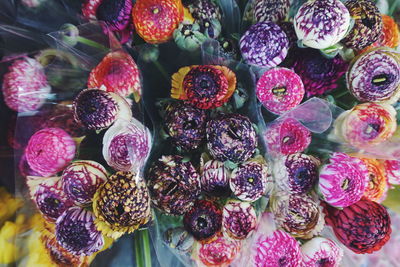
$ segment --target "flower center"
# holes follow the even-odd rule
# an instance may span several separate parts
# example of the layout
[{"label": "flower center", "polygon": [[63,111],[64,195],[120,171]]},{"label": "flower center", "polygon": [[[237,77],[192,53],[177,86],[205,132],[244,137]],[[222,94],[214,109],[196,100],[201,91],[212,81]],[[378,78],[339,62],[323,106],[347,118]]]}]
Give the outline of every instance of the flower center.
[{"label": "flower center", "polygon": [[330,264],[329,259],[325,258],[323,258],[319,260],[318,259],[317,266],[321,267],[330,266]]},{"label": "flower center", "polygon": [[155,7],[157,8],[153,8],[152,11],[153,14],[158,14],[160,10],[158,9],[160,8]]},{"label": "flower center", "polygon": [[349,188],[349,184],[350,182],[349,178],[347,178],[343,180],[341,187],[343,190],[347,190]]},{"label": "flower center", "polygon": [[369,123],[365,129],[364,132],[365,134],[369,135],[374,132],[378,133],[380,129],[380,125],[375,123]]},{"label": "flower center", "polygon": [[362,24],[371,29],[373,29],[374,25],[375,24],[373,20],[369,19],[367,15],[364,12],[362,15],[361,13],[361,18]]},{"label": "flower center", "polygon": [[208,224],[206,219],[202,217],[199,217],[197,220],[197,226],[201,229],[202,229],[206,228]]},{"label": "flower center", "polygon": [[253,184],[255,180],[253,177],[250,177],[246,180],[251,184]]},{"label": "flower center", "polygon": [[379,86],[384,85],[388,82],[388,78],[386,74],[381,74],[374,76],[372,80],[372,84],[376,86]]},{"label": "flower center", "polygon": [[280,97],[284,96],[285,95],[287,90],[286,87],[282,86],[276,86],[278,87],[274,87],[272,90],[272,92],[275,96]]},{"label": "flower center", "polygon": [[240,139],[239,135],[236,132],[236,128],[237,128],[235,124],[233,123],[232,123],[229,125],[228,132],[227,132],[229,136],[233,139]]}]

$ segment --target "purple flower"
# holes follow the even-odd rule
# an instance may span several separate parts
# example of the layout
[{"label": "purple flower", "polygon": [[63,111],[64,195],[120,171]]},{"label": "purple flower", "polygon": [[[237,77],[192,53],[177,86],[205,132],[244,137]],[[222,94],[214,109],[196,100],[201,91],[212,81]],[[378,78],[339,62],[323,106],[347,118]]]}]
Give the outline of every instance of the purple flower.
[{"label": "purple flower", "polygon": [[206,193],[212,196],[218,196],[216,197],[226,196],[230,195],[229,181],[230,175],[230,171],[224,165],[224,163],[216,160],[210,160],[204,164],[201,169],[201,189]]},{"label": "purple flower", "polygon": [[234,200],[229,200],[225,205],[223,209],[223,216],[222,223],[224,231],[228,234],[229,237],[240,240],[245,239],[254,231],[257,225],[257,216],[254,208],[250,203]]},{"label": "purple flower", "polygon": [[289,11],[290,5],[290,1],[288,0],[257,0],[253,2],[253,11],[256,22],[266,22],[264,21],[278,22],[285,19]]}]

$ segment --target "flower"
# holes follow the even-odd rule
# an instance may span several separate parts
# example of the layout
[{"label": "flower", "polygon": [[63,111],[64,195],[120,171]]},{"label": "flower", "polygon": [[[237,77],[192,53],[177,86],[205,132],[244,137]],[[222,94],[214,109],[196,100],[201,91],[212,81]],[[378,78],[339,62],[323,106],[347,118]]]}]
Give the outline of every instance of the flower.
[{"label": "flower", "polygon": [[42,214],[46,220],[51,222],[55,222],[58,217],[66,210],[73,205],[73,201],[69,199],[67,195],[63,190],[61,182],[60,177],[41,178],[42,177],[32,177],[28,176],[27,181],[31,197],[38,209]]},{"label": "flower", "polygon": [[277,66],[285,59],[289,46],[289,41],[284,31],[279,26],[272,22],[261,22],[253,25],[247,30],[241,38],[239,43],[240,45],[240,50],[243,57],[248,64],[256,65],[261,67],[270,68]]},{"label": "flower", "polygon": [[236,200],[228,200],[223,209],[223,215],[222,220],[223,230],[230,238],[238,240],[242,240],[248,238],[255,229],[257,225],[257,216],[255,210],[252,205],[248,202],[244,202]]},{"label": "flower", "polygon": [[283,266],[287,267],[292,266],[300,266],[302,259],[299,243],[291,236],[287,233],[281,230],[275,230],[272,234],[268,235],[264,234],[260,235],[253,245],[252,252],[253,255],[251,261],[252,266],[260,267],[267,266]]},{"label": "flower", "polygon": [[354,49],[359,50],[364,48],[370,45],[379,39],[382,32],[383,25],[382,18],[378,9],[376,5],[373,1],[369,0],[350,0],[345,3],[346,7],[350,13],[351,18],[355,21],[354,25],[350,31],[343,40],[343,43],[347,46]]},{"label": "flower", "polygon": [[372,44],[366,48],[361,51],[364,52],[374,47],[386,47],[395,48],[400,45],[400,39],[399,28],[395,20],[390,16],[383,14],[381,14],[383,25],[382,33],[377,41]]},{"label": "flower", "polygon": [[214,19],[221,20],[222,17],[220,7],[212,1],[210,0],[197,0],[192,2],[189,6],[189,10],[192,15],[196,20],[201,21],[210,19]]},{"label": "flower", "polygon": [[234,169],[232,173],[229,181],[230,187],[234,195],[241,200],[246,201],[253,202],[257,200],[266,194],[272,191],[273,184],[271,175],[267,165],[263,159],[259,161],[250,161],[242,163],[236,168]]},{"label": "flower", "polygon": [[241,242],[237,241],[225,237],[220,233],[216,239],[206,243],[202,243],[198,242],[192,255],[195,261],[200,263],[206,266],[219,267],[226,267],[238,256],[241,246]]},{"label": "flower", "polygon": [[98,251],[103,247],[104,243],[103,237],[94,224],[94,215],[90,211],[77,207],[72,207],[67,210],[57,219],[56,226],[56,237],[58,242],[68,251],[75,255],[90,255]]},{"label": "flower", "polygon": [[171,39],[174,31],[184,19],[184,10],[181,1],[169,0],[162,1],[154,0],[137,0],[133,7],[132,16],[136,31],[142,39],[143,38],[147,43],[157,44],[165,42]]},{"label": "flower", "polygon": [[93,201],[93,211],[96,218],[95,223],[98,229],[105,235],[114,239],[117,239],[125,233],[130,233],[136,230],[142,225],[146,224],[151,218],[151,213],[149,192],[143,179],[137,173],[129,172],[117,172],[109,177],[107,181],[96,191]]},{"label": "flower", "polygon": [[164,123],[164,127],[167,133],[171,138],[173,143],[177,146],[181,148],[186,151],[197,149],[203,142],[205,138],[206,121],[207,117],[205,110],[194,107],[188,103],[179,101],[180,102],[174,102],[166,106],[165,111]]},{"label": "flower", "polygon": [[197,108],[207,109],[220,107],[228,101],[236,89],[236,77],[235,73],[225,66],[209,65],[194,65],[191,66],[180,68],[179,71],[172,76],[172,82],[171,97],[176,99],[185,100]]},{"label": "flower", "polygon": [[44,103],[51,90],[51,88],[48,82],[42,65],[34,59],[27,57],[23,57],[23,58],[15,60],[9,68],[7,73],[3,77],[2,91],[6,105],[10,108],[18,112],[34,111],[40,108]]},{"label": "flower", "polygon": [[96,12],[98,7],[101,3],[104,0],[85,0],[82,5],[81,11],[84,18],[91,20],[96,20]]},{"label": "flower", "polygon": [[150,153],[152,138],[149,129],[133,117],[130,121],[120,120],[115,123],[105,132],[103,139],[103,147],[102,154],[108,165],[115,169],[121,171],[127,171],[140,172],[146,161]]},{"label": "flower", "polygon": [[196,23],[191,24],[186,22],[182,22],[179,26],[174,32],[173,34],[174,40],[177,45],[180,49],[185,50],[192,52],[200,48],[201,45],[206,41],[207,37],[203,34],[200,31],[200,25]]},{"label": "flower", "polygon": [[25,150],[25,156],[30,168],[45,177],[48,177],[62,170],[65,166],[69,164],[75,156],[76,148],[75,142],[69,134],[60,128],[45,128],[37,132],[31,137]]},{"label": "flower", "polygon": [[321,209],[319,205],[319,201],[314,199],[310,196],[305,194],[290,194],[282,192],[277,192],[270,200],[270,208],[274,215],[277,226],[282,229],[291,234],[293,237],[305,239],[310,239],[320,233],[324,227],[324,217]]},{"label": "flower", "polygon": [[209,38],[214,39],[218,38],[220,34],[222,29],[220,21],[216,19],[204,19],[206,20],[202,20],[200,26],[201,32],[202,32]]},{"label": "flower", "polygon": [[299,122],[292,118],[285,118],[275,122],[269,126],[263,136],[268,148],[268,153],[273,155],[278,154],[288,155],[304,151],[308,147],[311,142],[311,132]]},{"label": "flower", "polygon": [[257,0],[253,2],[253,11],[254,17],[256,22],[263,22],[268,21],[275,22],[275,23],[285,19],[289,11],[290,5],[290,1],[288,0],[277,0],[269,1],[261,0]]},{"label": "flower", "polygon": [[0,207],[0,225],[2,225],[5,221],[10,219],[15,214],[17,210],[23,206],[23,202],[22,199],[13,197],[10,193],[8,193],[4,187],[0,187],[0,201],[2,204]]},{"label": "flower", "polygon": [[297,154],[292,154],[282,157],[275,161],[273,169],[273,173],[275,180],[276,185],[282,190],[294,194],[302,194],[306,193],[311,190],[315,183],[318,179],[318,168],[320,164],[319,160],[312,156],[300,153],[295,153]]},{"label": "flower", "polygon": [[325,58],[319,51],[312,49],[307,49],[302,52],[296,54],[293,69],[300,77],[304,84],[305,92],[307,97],[320,96],[337,88],[337,82],[346,72],[348,68],[348,63],[342,59],[339,55],[332,58]]},{"label": "flower", "polygon": [[336,209],[325,205],[326,221],[328,225],[332,226],[336,236],[347,248],[358,254],[372,253],[372,252],[380,250],[383,245],[389,240],[391,232],[391,220],[386,208],[375,202],[368,200],[361,200],[343,209]]},{"label": "flower", "polygon": [[96,191],[102,183],[107,180],[107,172],[105,168],[100,164],[94,161],[84,160],[79,160],[74,162],[64,169],[61,177],[61,181],[64,192],[67,194],[68,198],[72,201],[77,205],[86,205],[92,202],[92,199]]},{"label": "flower", "polygon": [[265,72],[258,81],[257,84],[256,94],[258,99],[263,105],[266,108],[271,112],[279,115],[290,110],[301,103],[305,92],[303,84],[300,77],[297,74],[290,70],[285,68],[276,68]]},{"label": "flower", "polygon": [[394,53],[386,48],[380,48],[368,51],[353,59],[350,65],[349,71],[347,72],[346,77],[347,86],[352,94],[360,101],[395,103],[400,97],[400,61]]},{"label": "flower", "polygon": [[397,127],[396,118],[396,110],[390,105],[382,103],[383,104],[371,103],[358,104],[350,110],[342,113],[336,120],[334,124],[334,131],[337,137],[347,142],[354,147],[360,148],[377,145],[387,140],[392,137]]},{"label": "flower", "polygon": [[218,48],[218,54],[221,60],[226,63],[230,61],[231,60],[237,60],[239,56],[239,50],[237,42],[235,40],[222,37],[218,40],[219,45]]},{"label": "flower", "polygon": [[348,156],[347,154],[341,153],[333,153],[328,163],[322,166],[320,171],[318,188],[323,197],[324,201],[335,207],[346,207],[351,205],[360,200],[363,195],[368,184],[368,169],[361,159]]},{"label": "flower", "polygon": [[21,248],[17,244],[17,240],[18,236],[24,229],[24,216],[21,214],[17,217],[15,222],[11,221],[6,221],[2,226],[0,230],[0,245],[1,249],[0,254],[0,264],[5,265],[5,266],[10,265],[15,262],[21,257],[22,253]]},{"label": "flower", "polygon": [[121,50],[118,50],[107,54],[102,60],[91,72],[88,79],[88,88],[98,88],[106,91],[115,93],[123,97],[126,97],[133,93],[137,102],[140,100],[141,94],[140,73],[138,67],[135,62],[129,54]]},{"label": "flower", "polygon": [[206,127],[207,145],[208,149],[213,157],[218,160],[223,161],[229,160],[236,163],[243,162],[249,159],[254,153],[258,144],[256,132],[249,118],[239,114],[220,114],[217,118],[209,120]]},{"label": "flower", "polygon": [[130,107],[126,100],[114,93],[105,91],[98,89],[87,89],[80,92],[73,102],[74,116],[76,120],[90,130],[101,130],[109,127],[118,119],[124,119],[129,121],[131,119],[132,115]]},{"label": "flower", "polygon": [[222,212],[216,204],[210,201],[204,200],[198,200],[190,210],[186,212],[183,219],[183,223],[186,230],[197,240],[205,240],[210,239],[220,231],[222,224]]},{"label": "flower", "polygon": [[338,0],[316,0],[314,1],[308,1],[301,6],[294,18],[294,26],[298,39],[302,41],[303,44],[309,47],[317,49],[326,49],[336,44],[345,36],[350,25],[350,14],[345,5]]},{"label": "flower", "polygon": [[193,207],[195,201],[200,194],[200,177],[191,163],[184,161],[183,157],[170,155],[166,156],[163,156],[152,165],[147,175],[148,185],[153,205],[162,211],[169,214],[176,215],[182,215],[188,211]]},{"label": "flower", "polygon": [[71,105],[70,107],[70,102],[66,102],[58,105],[52,105],[53,107],[48,109],[42,108],[39,114],[40,118],[34,117],[34,119],[40,122],[40,129],[47,128],[58,128],[62,129],[66,132],[73,137],[83,137],[86,133],[85,128],[79,123],[74,119],[74,115]]},{"label": "flower", "polygon": [[289,42],[289,47],[290,49],[297,48],[297,36],[292,22],[288,21],[279,21],[278,24],[279,27],[283,30],[287,37]]},{"label": "flower", "polygon": [[306,242],[301,247],[303,258],[303,267],[310,266],[320,266],[339,267],[343,256],[343,249],[336,244],[336,243],[329,239],[322,237],[316,237]]},{"label": "flower", "polygon": [[384,167],[385,174],[389,184],[393,185],[397,185],[400,184],[400,160],[384,160],[382,163]]},{"label": "flower", "polygon": [[386,193],[388,189],[387,186],[387,180],[385,172],[384,167],[378,160],[370,158],[360,158],[367,167],[368,171],[368,180],[366,188],[364,193],[364,197],[369,200],[374,201],[379,203],[383,201],[386,197]]},{"label": "flower", "polygon": [[225,196],[229,196],[231,192],[229,186],[230,172],[228,168],[226,168],[223,162],[216,160],[207,161],[201,169],[201,187],[202,191],[209,195],[218,197]]},{"label": "flower", "polygon": [[164,234],[164,242],[170,247],[174,249],[179,252],[184,253],[191,251],[193,245],[195,240],[194,240],[193,236],[188,233],[185,229],[181,227],[176,227],[178,228],[171,228],[167,230]]}]

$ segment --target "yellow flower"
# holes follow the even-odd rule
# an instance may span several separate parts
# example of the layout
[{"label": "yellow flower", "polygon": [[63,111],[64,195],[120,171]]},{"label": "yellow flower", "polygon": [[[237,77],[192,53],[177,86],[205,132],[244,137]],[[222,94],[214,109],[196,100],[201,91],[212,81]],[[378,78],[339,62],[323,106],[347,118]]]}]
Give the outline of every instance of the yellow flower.
[{"label": "yellow flower", "polygon": [[16,245],[16,238],[19,233],[24,229],[24,224],[25,218],[23,215],[19,215],[15,222],[9,221],[5,222],[3,226],[0,231],[0,264],[9,264],[15,262],[21,255],[20,249]]},{"label": "yellow flower", "polygon": [[2,187],[0,187],[0,203],[2,203],[0,206],[0,225],[1,225],[7,220],[11,218],[20,207],[22,207],[23,203],[22,199],[15,198]]}]

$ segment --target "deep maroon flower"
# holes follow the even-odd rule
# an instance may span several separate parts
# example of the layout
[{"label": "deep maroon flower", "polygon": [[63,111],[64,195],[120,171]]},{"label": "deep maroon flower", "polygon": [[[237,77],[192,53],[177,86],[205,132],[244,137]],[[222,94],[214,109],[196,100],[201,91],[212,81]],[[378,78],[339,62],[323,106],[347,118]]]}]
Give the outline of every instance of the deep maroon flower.
[{"label": "deep maroon flower", "polygon": [[282,120],[279,120],[268,126],[268,128],[264,134],[264,139],[267,145],[268,151],[271,155],[280,154],[287,155],[304,151],[308,147],[311,142],[311,133],[308,129],[295,119],[291,118],[286,118]]},{"label": "deep maroon flower", "polygon": [[222,223],[224,231],[228,234],[228,236],[234,239],[242,240],[247,238],[255,229],[257,225],[257,216],[255,210],[252,205],[248,202],[244,202],[235,200],[229,200],[225,205],[223,209],[223,216]]},{"label": "deep maroon flower", "polygon": [[324,95],[323,94],[337,88],[337,82],[346,72],[349,64],[343,60],[339,55],[331,59],[324,57],[318,50],[312,49],[307,49],[296,54],[296,58],[293,67],[294,70],[302,79],[307,97]]},{"label": "deep maroon flower", "polygon": [[56,237],[58,242],[68,251],[76,255],[90,255],[98,251],[103,247],[104,243],[103,237],[94,224],[94,215],[90,211],[77,207],[72,207],[64,212],[57,220],[56,225]]},{"label": "deep maroon flower", "polygon": [[348,248],[358,254],[372,253],[372,252],[380,250],[383,245],[389,240],[391,232],[391,220],[386,208],[375,202],[368,200],[360,200],[360,201],[352,205],[342,209],[338,209],[325,205],[326,221],[333,229],[337,238]]},{"label": "deep maroon flower", "polygon": [[222,114],[216,118],[208,121],[206,130],[207,138],[207,145],[210,152],[213,157],[221,161],[229,160],[237,163],[245,161],[253,155],[258,144],[256,132],[250,120],[245,116],[238,114]]},{"label": "deep maroon flower", "polygon": [[182,215],[193,207],[195,201],[198,197],[200,193],[200,177],[196,170],[190,162],[184,162],[183,157],[175,155],[177,156],[163,156],[152,165],[147,176],[148,186],[153,204],[160,210],[169,214],[178,215]]},{"label": "deep maroon flower", "polygon": [[198,200],[194,205],[184,216],[183,223],[186,230],[190,233],[198,240],[203,240],[211,238],[221,230],[222,222],[222,212],[218,206],[211,201],[203,200]]},{"label": "deep maroon flower", "polygon": [[180,147],[184,150],[192,150],[198,148],[205,138],[205,129],[207,116],[205,110],[194,107],[184,102],[174,102],[170,104],[166,107],[164,120],[165,126],[166,131],[176,145]]},{"label": "deep maroon flower", "polygon": [[276,183],[279,188],[288,192],[295,194],[303,194],[308,192],[314,185],[318,179],[318,168],[320,163],[319,160],[312,156],[300,153],[296,153],[285,156],[279,159],[274,163],[273,172]]},{"label": "deep maroon flower", "polygon": [[222,197],[223,196],[229,196],[231,192],[229,187],[230,171],[225,167],[224,163],[216,160],[210,160],[204,164],[201,169],[201,189],[206,193],[212,196]]}]

